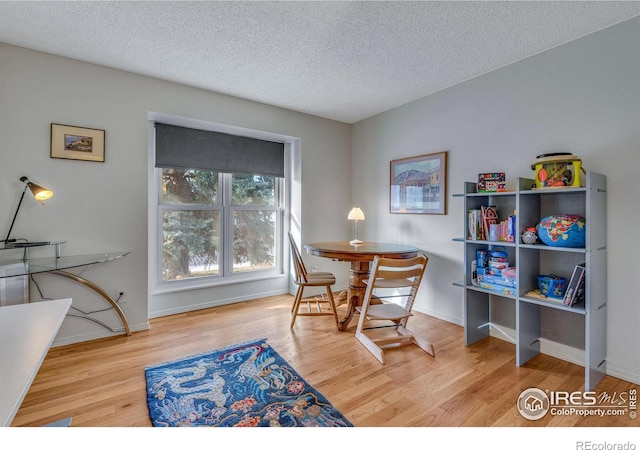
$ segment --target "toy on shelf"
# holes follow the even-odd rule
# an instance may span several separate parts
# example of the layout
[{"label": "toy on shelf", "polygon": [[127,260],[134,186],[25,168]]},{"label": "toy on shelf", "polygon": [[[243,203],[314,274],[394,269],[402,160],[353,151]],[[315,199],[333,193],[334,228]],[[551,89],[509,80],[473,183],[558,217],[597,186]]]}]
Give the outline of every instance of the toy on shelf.
[{"label": "toy on shelf", "polygon": [[577,215],[551,215],[542,219],[537,226],[537,235],[544,244],[555,247],[559,247],[580,248],[585,246],[586,232],[586,221],[584,217]]},{"label": "toy on shelf", "polygon": [[531,167],[535,172],[535,185],[537,189],[542,188],[575,187],[581,187],[581,182],[580,171],[585,172],[581,165],[581,160],[576,156],[570,153],[554,153],[538,155]]},{"label": "toy on shelf", "polygon": [[522,232],[521,237],[521,239],[524,244],[532,245],[536,243],[538,240],[537,231],[536,227],[528,227]]},{"label": "toy on shelf", "polygon": [[563,277],[559,277],[552,274],[548,275],[538,275],[538,283],[540,294],[544,297],[548,297],[556,299],[563,299],[565,294],[567,279]]},{"label": "toy on shelf", "polygon": [[505,186],[506,177],[504,172],[497,172],[493,173],[482,173],[478,175],[478,179],[477,190],[479,193],[486,192],[502,192],[506,191]]}]

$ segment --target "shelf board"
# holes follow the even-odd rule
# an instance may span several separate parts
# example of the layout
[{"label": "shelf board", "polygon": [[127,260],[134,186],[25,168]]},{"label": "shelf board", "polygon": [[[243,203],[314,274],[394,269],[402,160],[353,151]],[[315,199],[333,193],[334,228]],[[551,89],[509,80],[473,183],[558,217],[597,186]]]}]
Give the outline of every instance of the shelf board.
[{"label": "shelf board", "polygon": [[587,252],[584,248],[556,247],[550,246],[543,244],[526,244],[502,241],[475,240],[465,239],[461,237],[452,238],[452,242],[464,242],[473,244],[498,246],[513,247],[517,247],[538,250],[556,252],[583,253]]},{"label": "shelf board", "polygon": [[515,295],[512,295],[488,289],[482,288],[483,287],[467,284],[462,284],[462,283],[458,285],[466,288],[468,288],[467,289],[494,295],[510,299],[515,300]]},{"label": "shelf board", "polygon": [[[474,244],[491,245],[496,246],[515,247],[517,243],[513,242],[501,241],[477,240],[472,240],[468,239],[466,240],[462,239],[462,242],[465,242]],[[456,238],[453,240],[457,240],[462,238]]]},{"label": "shelf board", "polygon": [[453,197],[476,197],[499,196],[514,196],[516,193],[516,191],[503,191],[499,192],[481,192],[465,193],[467,194],[461,193],[453,194]]},{"label": "shelf board", "polygon": [[552,194],[557,194],[578,193],[582,193],[586,192],[586,187],[550,187],[546,188],[527,189],[519,191],[520,195],[538,195],[545,194],[543,195]]},{"label": "shelf board", "polygon": [[557,299],[537,297],[525,294],[525,296],[519,297],[519,300],[529,303],[536,304],[542,306],[563,310],[573,313],[584,315],[586,314],[584,303],[578,304],[571,306],[564,305],[561,299]]},{"label": "shelf board", "polygon": [[581,247],[582,248],[562,247],[556,247],[550,246],[543,244],[518,244],[520,248],[534,249],[537,250],[557,252],[583,253],[585,253],[585,248]]}]

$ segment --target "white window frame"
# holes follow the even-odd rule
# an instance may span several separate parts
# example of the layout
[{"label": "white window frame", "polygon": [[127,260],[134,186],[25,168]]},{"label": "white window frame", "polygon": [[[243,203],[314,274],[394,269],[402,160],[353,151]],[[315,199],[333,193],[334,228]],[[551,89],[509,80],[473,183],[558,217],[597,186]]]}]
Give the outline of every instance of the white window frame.
[{"label": "white window frame", "polygon": [[222,245],[224,249],[223,254],[223,277],[240,277],[242,273],[233,273],[233,254],[231,240],[233,233],[233,217],[235,211],[274,211],[276,214],[276,256],[275,267],[270,269],[266,269],[251,271],[257,276],[258,273],[266,274],[276,271],[279,275],[283,270],[283,244],[281,236],[283,236],[284,220],[284,179],[276,177],[275,186],[275,196],[276,204],[272,206],[231,205],[232,191],[232,174],[226,173],[221,174],[222,183],[223,215]]},{"label": "white window frame", "polygon": [[[149,245],[149,288],[151,294],[167,293],[255,281],[285,276],[288,270],[288,261],[284,253],[288,249],[284,237],[289,229],[291,197],[291,161],[287,154],[291,147],[299,145],[297,139],[275,134],[173,116],[157,113],[149,113],[149,177],[150,183],[149,210],[153,223],[150,228]],[[159,206],[162,186],[162,169],[155,168],[155,138],[154,125],[156,121],[175,125],[233,134],[285,143],[285,178],[277,181],[277,198],[279,202],[279,212],[277,219],[276,246],[276,264],[274,268],[233,274],[191,278],[182,280],[162,281],[162,212]],[[220,265],[227,271],[232,267],[230,244],[223,239],[221,246],[222,258],[228,258]],[[223,229],[229,227],[228,218],[223,213],[222,222]],[[269,207],[255,207],[245,206],[246,209],[269,209]],[[221,183],[224,197],[225,193],[225,183]],[[239,209],[241,205],[233,206]],[[220,234],[224,236],[225,230]]]}]

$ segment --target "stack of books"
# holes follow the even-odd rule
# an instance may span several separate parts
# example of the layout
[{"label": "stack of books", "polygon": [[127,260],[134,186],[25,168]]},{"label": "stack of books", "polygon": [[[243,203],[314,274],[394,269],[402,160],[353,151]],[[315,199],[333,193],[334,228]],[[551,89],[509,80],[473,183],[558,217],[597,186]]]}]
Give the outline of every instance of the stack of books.
[{"label": "stack of books", "polygon": [[[506,220],[500,220],[498,216],[496,206],[481,206],[481,209],[472,209],[468,211],[468,234],[467,239],[472,240],[487,240],[498,241],[515,242],[516,230],[515,231],[516,218],[515,214],[508,216]],[[496,236],[491,237],[491,225],[500,225],[497,228],[498,232]]]}]

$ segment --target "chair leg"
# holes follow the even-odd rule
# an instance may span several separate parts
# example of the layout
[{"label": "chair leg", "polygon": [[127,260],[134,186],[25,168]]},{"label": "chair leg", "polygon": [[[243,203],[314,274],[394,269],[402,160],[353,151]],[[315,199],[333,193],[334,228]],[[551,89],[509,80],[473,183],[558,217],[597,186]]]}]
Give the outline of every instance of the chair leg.
[{"label": "chair leg", "polygon": [[[314,299],[304,299],[303,297],[304,285],[299,285],[295,297],[291,311],[292,317],[290,325],[292,329],[298,315],[312,316],[315,315],[333,315],[336,325],[338,325],[339,320],[334,298],[330,286],[326,286],[327,298],[326,302],[328,302],[330,307],[330,313],[322,311],[321,302],[317,297]],[[301,313],[299,309],[303,303],[303,299],[307,306],[307,311]],[[315,302],[315,311],[311,311],[311,302]],[[325,300],[321,301],[325,303]]]},{"label": "chair leg", "polygon": [[297,302],[298,300],[298,296],[300,289],[299,287],[298,287],[295,294],[294,299],[293,303],[292,301],[291,313],[293,314],[294,310],[295,312]]},{"label": "chair leg", "polygon": [[413,343],[430,355],[435,357],[435,350],[433,344],[412,332],[412,331],[404,327],[399,327],[397,331],[403,336],[407,336],[411,338],[411,342]]},{"label": "chair leg", "polygon": [[370,338],[362,332],[356,332],[356,337],[365,347],[381,364],[385,364],[384,357],[384,351]]},{"label": "chair leg", "polygon": [[339,320],[335,303],[335,298],[334,300],[333,294],[331,290],[331,286],[326,286],[328,300],[330,307],[331,311],[333,314],[336,324],[337,325],[339,321]]},{"label": "chair leg", "polygon": [[294,328],[293,327],[295,323],[298,312],[301,303],[302,295],[303,297],[304,286],[300,286],[297,290],[292,311],[292,317],[290,325],[290,328]]}]

